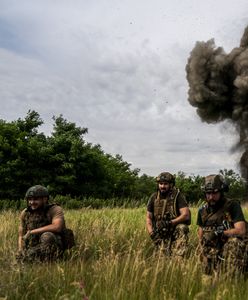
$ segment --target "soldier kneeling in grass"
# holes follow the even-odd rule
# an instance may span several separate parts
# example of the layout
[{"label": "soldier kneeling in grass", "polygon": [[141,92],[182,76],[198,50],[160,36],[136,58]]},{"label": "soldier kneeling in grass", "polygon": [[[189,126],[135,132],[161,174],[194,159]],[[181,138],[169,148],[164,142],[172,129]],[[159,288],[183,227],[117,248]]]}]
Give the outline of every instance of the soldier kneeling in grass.
[{"label": "soldier kneeling in grass", "polygon": [[189,230],[188,225],[190,225],[191,219],[190,211],[184,195],[175,186],[175,177],[168,172],[163,172],[156,178],[157,184],[157,193],[152,194],[148,202],[147,209],[146,226],[149,234],[154,243],[158,248],[163,250],[166,255],[171,255],[179,257],[185,256],[188,244],[188,236]]},{"label": "soldier kneeling in grass", "polygon": [[[59,205],[48,203],[49,197],[48,191],[44,186],[36,185],[29,188],[26,193],[25,198],[27,201],[27,207],[21,212],[20,221],[18,243],[18,253],[16,257],[18,261],[26,262],[41,261],[51,261],[56,259],[62,255],[65,249],[71,248],[74,244],[74,239],[73,232],[69,229],[66,228],[65,224],[64,215],[62,209]],[[69,244],[68,241],[68,234],[70,235]]]},{"label": "soldier kneeling in grass", "polygon": [[210,175],[205,177],[202,188],[205,194],[206,202],[199,210],[197,218],[198,234],[200,243],[201,253],[200,257],[203,268],[203,272],[208,275],[212,274],[214,270],[218,272],[221,270],[230,274],[239,273],[245,270],[247,261],[246,222],[239,202],[226,198],[224,193],[228,191],[228,187],[221,175]]}]

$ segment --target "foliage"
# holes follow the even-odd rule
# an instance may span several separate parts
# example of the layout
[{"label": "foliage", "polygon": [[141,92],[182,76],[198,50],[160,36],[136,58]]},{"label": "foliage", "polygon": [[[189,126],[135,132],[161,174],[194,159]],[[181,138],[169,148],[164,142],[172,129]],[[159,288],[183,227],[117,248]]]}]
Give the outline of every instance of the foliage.
[{"label": "foliage", "polygon": [[[87,202],[88,205],[103,207],[96,202],[109,203],[117,203],[113,199],[119,199],[119,206],[123,204],[125,199],[133,199],[135,203],[140,203],[157,189],[155,178],[144,174],[139,177],[139,169],[131,169],[131,164],[123,160],[121,154],[111,155],[106,153],[102,150],[100,145],[93,145],[85,141],[85,135],[89,132],[87,128],[78,127],[75,123],[67,121],[62,115],[53,118],[54,124],[51,136],[46,136],[38,131],[39,127],[43,122],[37,112],[29,110],[25,118],[10,122],[0,120],[0,199],[9,199],[18,200],[22,199],[26,191],[31,185],[40,184],[47,186],[52,196],[59,195],[79,200],[70,200],[74,205],[79,207],[83,204],[77,204],[77,201]],[[188,176],[180,170],[176,176],[176,184],[185,195],[189,203],[198,203],[204,196],[201,191],[202,177],[193,175]],[[230,184],[229,196],[242,201],[247,194],[247,190],[241,177],[232,170],[224,170],[219,171]],[[91,199],[102,199],[96,201]]]},{"label": "foliage", "polygon": [[198,175],[199,176],[189,175],[191,176],[186,176],[186,174],[182,172],[178,172],[176,176],[176,185],[182,192],[185,196],[189,204],[190,203],[198,203],[200,199],[204,197],[203,192],[202,194],[201,186],[203,179],[203,178]]},{"label": "foliage", "polygon": [[[194,175],[186,176],[186,174],[182,172],[178,172],[176,176],[176,185],[185,195],[188,202],[195,204],[202,201],[205,197],[204,193],[202,192],[201,187],[204,181],[204,177],[198,175],[196,176]],[[225,170],[219,170],[219,174],[223,176],[224,180],[229,186],[229,190],[226,194],[227,197],[237,200],[241,202],[246,202],[247,189],[246,185],[243,179],[238,174],[231,170],[223,169]]]},{"label": "foliage", "polygon": [[248,200],[244,198],[247,197],[247,187],[244,180],[237,174],[232,170],[231,170],[223,169],[225,170],[220,170],[220,174],[224,177],[225,181],[228,183],[229,187],[228,197],[241,201],[241,202],[246,200]]},{"label": "foliage", "polygon": [[[36,111],[29,111],[24,119],[20,119],[9,123],[0,119],[0,199],[21,199],[29,186],[36,184],[42,184],[48,187],[51,195],[69,195],[72,197],[92,197],[104,199],[117,197],[124,198],[132,197],[136,198],[145,196],[148,191],[147,187],[152,185],[153,178],[148,176],[140,178],[138,177],[139,169],[132,170],[131,165],[123,160],[122,156],[118,154],[114,156],[104,153],[100,145],[94,145],[85,142],[84,137],[88,130],[85,128],[77,127],[76,124],[68,121],[61,115],[57,117],[53,117],[54,123],[53,130],[50,137],[38,132],[38,127],[44,123]],[[143,178],[148,185],[145,190],[141,188]]]}]

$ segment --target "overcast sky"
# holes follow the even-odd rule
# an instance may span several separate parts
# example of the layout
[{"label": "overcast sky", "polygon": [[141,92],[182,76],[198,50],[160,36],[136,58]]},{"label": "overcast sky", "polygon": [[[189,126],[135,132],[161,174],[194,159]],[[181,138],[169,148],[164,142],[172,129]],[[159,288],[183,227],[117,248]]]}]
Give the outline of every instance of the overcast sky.
[{"label": "overcast sky", "polygon": [[182,171],[187,174],[204,175],[215,173],[224,168],[238,170],[239,153],[232,153],[231,149],[238,137],[230,124],[209,124],[201,122],[195,110],[188,102],[188,86],[185,69],[190,52],[197,41],[206,41],[214,37],[216,46],[222,46],[227,53],[239,45],[244,29],[248,24],[248,0],[210,0],[206,1],[192,0],[122,0],[66,0],[5,0],[0,0],[0,119],[10,121],[25,117],[29,109],[37,111],[46,124],[39,129],[49,135],[52,129],[53,117],[62,114],[69,121],[74,122],[79,126],[88,128],[87,141],[101,146],[106,153],[122,155],[124,160],[132,164],[132,168],[140,168],[142,173],[154,176],[163,171],[175,173]]}]

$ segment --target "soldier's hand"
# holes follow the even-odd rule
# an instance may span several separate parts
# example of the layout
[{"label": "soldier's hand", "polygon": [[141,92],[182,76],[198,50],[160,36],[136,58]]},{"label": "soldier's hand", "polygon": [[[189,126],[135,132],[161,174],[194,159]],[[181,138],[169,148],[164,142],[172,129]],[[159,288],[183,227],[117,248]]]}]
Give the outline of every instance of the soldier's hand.
[{"label": "soldier's hand", "polygon": [[217,237],[218,238],[222,238],[224,234],[224,230],[222,229],[218,229],[214,231],[214,232]]},{"label": "soldier's hand", "polygon": [[150,237],[153,241],[158,238],[158,234],[156,232],[152,231],[150,234]]},{"label": "soldier's hand", "polygon": [[25,244],[27,242],[31,235],[31,230],[28,230],[27,232],[22,238]]}]

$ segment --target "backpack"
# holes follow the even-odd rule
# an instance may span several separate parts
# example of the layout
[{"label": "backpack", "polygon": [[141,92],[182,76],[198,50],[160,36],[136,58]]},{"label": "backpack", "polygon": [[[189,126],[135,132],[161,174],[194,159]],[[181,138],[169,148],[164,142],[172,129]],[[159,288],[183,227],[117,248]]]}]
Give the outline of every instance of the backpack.
[{"label": "backpack", "polygon": [[75,247],[75,239],[74,234],[72,229],[66,228],[65,228],[62,233],[61,235],[63,246],[64,249],[66,250],[67,249],[71,249],[74,245]]}]

